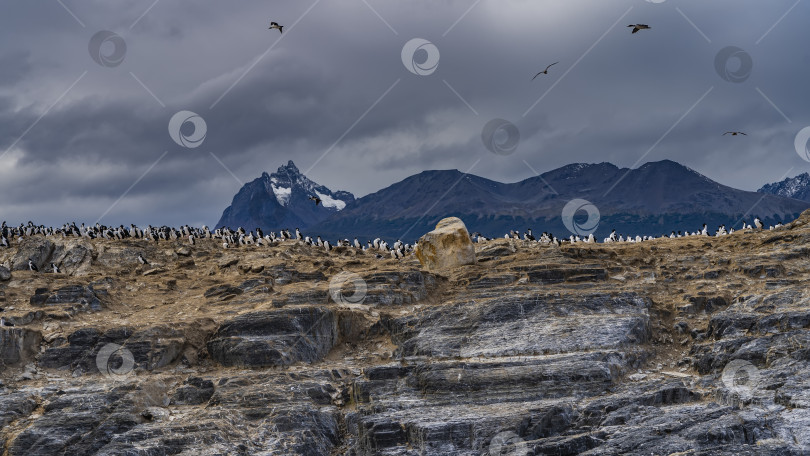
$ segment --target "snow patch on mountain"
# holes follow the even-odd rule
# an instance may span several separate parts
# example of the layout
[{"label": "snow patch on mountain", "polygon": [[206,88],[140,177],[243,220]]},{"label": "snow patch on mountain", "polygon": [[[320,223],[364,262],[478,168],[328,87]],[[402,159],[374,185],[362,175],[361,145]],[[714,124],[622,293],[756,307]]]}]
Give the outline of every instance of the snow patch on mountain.
[{"label": "snow patch on mountain", "polygon": [[276,197],[277,201],[283,206],[287,206],[289,202],[292,192],[292,188],[278,187],[271,184],[272,191]]},{"label": "snow patch on mountain", "polygon": [[337,210],[341,210],[345,208],[346,204],[345,202],[337,199],[335,199],[328,195],[315,191],[316,195],[321,199],[321,204],[325,207],[333,207],[337,209]]}]

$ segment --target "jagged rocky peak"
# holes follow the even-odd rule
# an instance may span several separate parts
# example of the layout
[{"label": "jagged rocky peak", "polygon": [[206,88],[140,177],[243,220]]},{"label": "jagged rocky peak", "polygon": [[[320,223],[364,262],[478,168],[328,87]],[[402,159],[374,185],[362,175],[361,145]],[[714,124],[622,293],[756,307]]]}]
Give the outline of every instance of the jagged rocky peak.
[{"label": "jagged rocky peak", "polygon": [[[342,210],[355,199],[351,193],[344,191],[334,191],[311,180],[301,172],[291,159],[271,174],[265,172],[258,178],[242,187],[233,200],[231,204],[224,212],[217,226],[244,227],[259,227],[272,230],[294,227],[305,228],[324,219],[335,212]],[[317,205],[309,198],[316,197],[320,200]]]},{"label": "jagged rocky peak", "polygon": [[266,190],[274,195],[281,206],[288,206],[294,189],[312,196],[316,196],[321,199],[320,205],[327,209],[340,210],[344,209],[347,203],[354,200],[354,196],[350,192],[340,191],[334,192],[327,188],[314,182],[301,173],[292,160],[289,160],[287,164],[279,167],[275,173],[271,174],[263,173],[262,177]]},{"label": "jagged rocky peak", "polygon": [[791,178],[787,178],[779,182],[764,185],[758,192],[772,194],[806,201],[810,201],[810,175],[806,172]]}]

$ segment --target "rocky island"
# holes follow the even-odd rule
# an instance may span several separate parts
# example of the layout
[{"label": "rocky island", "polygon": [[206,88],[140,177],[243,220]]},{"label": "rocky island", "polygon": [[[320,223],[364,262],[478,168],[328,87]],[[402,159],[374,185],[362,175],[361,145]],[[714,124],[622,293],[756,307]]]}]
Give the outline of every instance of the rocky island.
[{"label": "rocky island", "polygon": [[[0,330],[0,454],[5,456],[66,455],[512,455],[810,455],[810,298],[806,286],[810,271],[810,211],[798,219],[776,230],[743,230],[723,237],[695,236],[630,243],[545,245],[524,240],[500,239],[474,244],[475,263],[446,269],[425,269],[413,254],[399,260],[341,245],[327,252],[292,239],[270,245],[223,248],[215,239],[159,241],[30,236],[0,250],[0,313],[6,323]],[[59,273],[50,272],[49,263],[61,264]],[[29,270],[27,259],[32,259],[40,271]]]}]

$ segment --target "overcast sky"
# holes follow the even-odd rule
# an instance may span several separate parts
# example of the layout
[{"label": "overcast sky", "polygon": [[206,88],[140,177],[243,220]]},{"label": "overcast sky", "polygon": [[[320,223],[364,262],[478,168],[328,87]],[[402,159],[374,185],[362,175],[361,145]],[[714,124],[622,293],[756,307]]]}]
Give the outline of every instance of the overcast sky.
[{"label": "overcast sky", "polygon": [[[41,1],[0,3],[0,220],[58,225],[65,221],[113,224],[214,224],[241,185],[292,160],[312,179],[334,190],[348,190],[360,197],[426,169],[457,169],[504,182],[515,182],[570,163],[608,161],[625,168],[663,159],[676,160],[726,185],[747,190],[810,170],[793,145],[799,131],[810,125],[810,3],[793,0],[411,0],[242,0],[235,2],[188,0],[129,1],[89,0]],[[491,153],[481,140],[485,124],[498,117],[513,123],[521,135],[516,151],[505,156]],[[206,137],[193,148],[176,143],[169,131],[170,119],[181,110],[196,113],[205,123]],[[402,47],[415,38],[431,42],[409,57]],[[195,141],[195,131],[187,122],[174,139]],[[646,23],[653,28],[632,34],[627,24]],[[267,28],[272,19],[285,27],[283,34]],[[721,136],[728,130],[745,131],[749,136]],[[509,139],[505,129],[496,134],[495,143]],[[532,76],[557,60],[547,75]]]}]

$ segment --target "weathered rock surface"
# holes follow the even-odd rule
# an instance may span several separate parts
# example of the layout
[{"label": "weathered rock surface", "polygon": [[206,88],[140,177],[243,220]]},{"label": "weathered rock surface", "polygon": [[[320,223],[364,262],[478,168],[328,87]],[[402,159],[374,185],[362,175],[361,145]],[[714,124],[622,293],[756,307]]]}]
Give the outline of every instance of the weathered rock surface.
[{"label": "weathered rock surface", "polygon": [[430,271],[442,271],[465,265],[476,264],[475,249],[465,225],[462,220],[456,217],[448,217],[439,221],[434,230],[422,236],[416,246],[414,253],[424,268]]},{"label": "weathered rock surface", "polygon": [[[0,329],[0,454],[11,456],[66,454],[97,455],[466,455],[810,455],[810,295],[805,284],[810,277],[810,215],[774,232],[740,232],[721,238],[692,237],[632,244],[547,246],[504,238],[475,246],[478,263],[431,274],[413,257],[400,261],[342,248],[329,253],[290,241],[271,247],[245,246],[223,252],[216,241],[203,239],[192,247],[183,242],[93,241],[35,237],[0,252],[0,263],[46,251],[51,258],[75,258],[73,269],[66,275],[19,270],[0,285],[1,313],[16,327]],[[332,283],[343,272],[364,284],[358,297],[355,284]],[[149,258],[152,267],[140,266],[137,253]],[[142,275],[156,267],[161,274]]]},{"label": "weathered rock surface", "polygon": [[[206,333],[206,325],[203,321],[192,324],[183,324],[172,327],[160,326],[153,326],[140,330],[129,327],[115,327],[105,330],[93,327],[80,328],[65,338],[56,337],[42,353],[39,359],[39,366],[50,369],[66,369],[74,375],[104,371],[108,363],[100,363],[99,354],[105,347],[111,344],[122,347],[130,353],[133,361],[132,369],[151,371],[171,364],[177,361],[195,361],[205,338],[211,333]],[[116,359],[110,359],[109,363],[115,363]],[[207,330],[211,331],[210,324]]]},{"label": "weathered rock surface", "polygon": [[28,360],[32,359],[34,354],[38,352],[42,337],[39,332],[24,328],[8,327],[4,327],[0,329],[0,371],[4,370],[4,366],[12,366]]},{"label": "weathered rock surface", "polygon": [[90,312],[97,312],[101,310],[104,305],[103,301],[109,301],[108,293],[104,290],[95,290],[92,285],[86,287],[82,285],[69,285],[71,286],[62,287],[50,293],[46,288],[37,289],[29,301],[32,306],[37,307],[57,308],[71,314],[74,314],[81,311]]},{"label": "weathered rock surface", "polygon": [[54,251],[54,245],[51,241],[32,238],[25,238],[17,248],[16,253],[11,261],[13,271],[28,270],[29,268],[28,264],[29,258],[41,270]]},{"label": "weathered rock surface", "polygon": [[334,312],[328,309],[320,307],[298,308],[244,314],[223,324],[208,343],[208,350],[213,360],[225,366],[239,366],[262,367],[289,365],[299,361],[310,363],[320,360],[329,352],[338,340],[337,323]]}]

